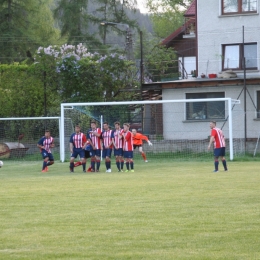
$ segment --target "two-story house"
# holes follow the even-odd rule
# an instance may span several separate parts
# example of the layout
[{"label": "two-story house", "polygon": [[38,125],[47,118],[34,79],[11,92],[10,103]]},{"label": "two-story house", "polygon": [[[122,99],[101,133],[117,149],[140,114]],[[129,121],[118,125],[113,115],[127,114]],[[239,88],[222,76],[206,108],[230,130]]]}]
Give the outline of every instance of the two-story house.
[{"label": "two-story house", "polygon": [[[195,45],[196,53],[195,57],[196,61],[196,78],[179,80],[168,82],[160,82],[143,84],[142,89],[147,93],[151,88],[153,92],[156,90],[163,100],[179,99],[222,98],[226,97],[240,100],[242,104],[233,106],[233,121],[234,137],[249,151],[253,150],[260,131],[260,36],[259,32],[260,26],[260,0],[239,0],[235,1],[231,0],[217,0],[213,1],[201,0],[194,0],[196,18]],[[165,139],[181,139],[186,137],[182,134],[190,129],[207,129],[210,121],[213,120],[217,121],[218,126],[223,127],[228,140],[228,127],[226,123],[228,116],[225,105],[220,102],[209,103],[205,102],[201,102],[182,105],[172,105],[172,108],[167,107],[167,111],[171,110],[173,112],[178,110],[178,115],[180,119],[180,123],[169,122],[173,115],[165,114],[162,106],[163,126],[163,135]],[[163,41],[170,47],[175,48],[179,46],[174,46],[174,38],[169,36]],[[201,131],[192,138],[201,138],[206,135]],[[174,135],[167,130],[172,126],[177,127]],[[172,36],[176,37],[176,32],[173,32]],[[183,41],[185,41],[185,33],[183,33]],[[233,73],[223,73],[232,70]]]}]

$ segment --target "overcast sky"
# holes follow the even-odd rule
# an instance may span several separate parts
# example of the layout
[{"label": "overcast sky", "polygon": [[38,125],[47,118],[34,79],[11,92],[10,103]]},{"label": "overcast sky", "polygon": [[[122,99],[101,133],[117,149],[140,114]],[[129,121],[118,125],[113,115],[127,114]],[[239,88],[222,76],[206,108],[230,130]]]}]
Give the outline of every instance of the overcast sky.
[{"label": "overcast sky", "polygon": [[141,12],[143,13],[147,13],[148,12],[146,8],[145,9],[145,4],[146,0],[137,0],[138,6]]}]

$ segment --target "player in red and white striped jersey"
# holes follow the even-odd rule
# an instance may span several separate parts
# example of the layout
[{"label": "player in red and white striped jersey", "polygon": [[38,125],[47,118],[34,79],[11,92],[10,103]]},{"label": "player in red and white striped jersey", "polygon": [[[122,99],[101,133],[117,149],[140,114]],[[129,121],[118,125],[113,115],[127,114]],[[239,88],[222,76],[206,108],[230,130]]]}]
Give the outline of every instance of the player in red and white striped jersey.
[{"label": "player in red and white striped jersey", "polygon": [[[86,172],[86,167],[85,152],[84,148],[85,150],[87,140],[85,134],[82,133],[79,125],[76,125],[75,128],[75,132],[71,135],[70,140],[70,150],[71,154],[70,163],[70,172],[74,172],[74,167],[79,165],[80,164],[81,164],[83,168],[83,172]],[[80,163],[77,163],[77,165],[74,165],[74,161],[76,157],[77,158],[78,154],[80,157]]]},{"label": "player in red and white striped jersey", "polygon": [[95,121],[92,121],[91,124],[91,128],[88,132],[87,134],[87,138],[92,148],[90,152],[91,154],[91,166],[92,172],[99,172],[100,165],[101,149],[101,129],[96,127],[98,126],[97,125]]},{"label": "player in red and white striped jersey", "polygon": [[102,138],[103,146],[103,152],[102,156],[105,160],[106,170],[106,172],[111,172],[111,157],[113,145],[112,138],[112,130],[110,130],[108,122],[104,122],[103,125],[103,129],[101,137]]},{"label": "player in red and white striped jersey", "polygon": [[54,146],[54,141],[53,137],[50,136],[50,132],[49,130],[45,130],[45,135],[41,138],[37,144],[37,145],[40,149],[43,159],[43,163],[42,172],[47,172],[48,170],[48,166],[54,164],[54,158],[51,152],[50,148],[53,148]]},{"label": "player in red and white striped jersey", "polygon": [[114,123],[115,128],[113,132],[112,133],[112,139],[114,147],[114,155],[116,158],[116,163],[118,170],[118,172],[123,172],[124,163],[123,154],[123,136],[124,130],[120,128],[120,121],[119,123],[118,121]]},{"label": "player in red and white striped jersey", "polygon": [[134,172],[133,152],[133,140],[132,133],[129,131],[130,125],[129,123],[124,123],[123,125],[124,129],[124,133],[123,135],[124,139],[123,148],[124,153],[124,157],[126,161],[126,168],[127,168],[126,172],[128,172],[130,170],[129,167],[130,164],[131,169],[131,172]]},{"label": "player in red and white striped jersey", "polygon": [[225,157],[225,139],[222,130],[216,127],[216,123],[217,122],[214,121],[210,122],[211,134],[210,141],[208,147],[208,151],[210,148],[212,143],[214,142],[214,150],[215,168],[214,172],[218,172],[219,161],[219,157],[221,157],[222,163],[225,171],[227,171],[227,165]]}]

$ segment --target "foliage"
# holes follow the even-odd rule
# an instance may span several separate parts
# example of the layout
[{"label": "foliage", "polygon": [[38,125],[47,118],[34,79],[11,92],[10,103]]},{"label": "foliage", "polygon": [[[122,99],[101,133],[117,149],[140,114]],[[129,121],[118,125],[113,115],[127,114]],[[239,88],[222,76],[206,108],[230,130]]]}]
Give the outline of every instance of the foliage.
[{"label": "foliage", "polygon": [[157,44],[158,45],[154,45],[154,47],[146,57],[145,61],[146,75],[146,80],[159,81],[164,78],[174,78],[178,77],[178,64],[177,57],[175,51],[171,48],[167,48],[163,45]]},{"label": "foliage", "polygon": [[189,5],[192,1],[193,0],[161,0],[155,1],[151,0],[147,0],[147,6],[151,13],[152,13],[151,18],[151,19],[153,23],[154,32],[157,37],[164,38],[166,37],[182,25],[184,21],[183,16],[183,12]]},{"label": "foliage", "polygon": [[99,74],[104,92],[104,101],[118,100],[122,99],[122,94],[128,90],[132,90],[134,88],[138,85],[136,74],[137,70],[133,62],[126,59],[124,56],[115,53],[110,55],[102,56],[98,61],[100,70],[100,74]]},{"label": "foliage", "polygon": [[[42,82],[36,75],[33,68],[29,66],[25,65],[14,64],[12,65],[0,65],[0,78],[1,76],[0,85],[0,103],[4,104],[1,108],[0,113],[0,117],[10,117],[39,116],[43,115],[43,97],[44,91]],[[51,100],[48,101],[48,106],[51,106]],[[50,95],[49,91],[47,94]]]},{"label": "foliage", "polygon": [[128,17],[127,10],[131,10],[135,13],[136,4],[136,0],[124,1],[114,0],[110,1],[106,0],[95,0],[96,9],[93,11],[93,15],[89,15],[90,22],[98,26],[99,34],[102,38],[103,44],[106,44],[107,33],[113,31],[121,35],[125,34],[121,27],[120,29],[120,25],[116,26],[105,26],[100,23],[106,21],[121,24],[126,24],[132,27],[137,27],[137,24],[135,20]]},{"label": "foliage", "polygon": [[22,1],[16,0],[0,0],[0,34],[1,38],[0,47],[0,61],[3,63],[11,63],[14,61],[22,61],[27,57],[32,58],[32,54],[35,50],[37,45],[44,45],[48,44],[52,41],[56,41],[59,36],[59,31],[54,26],[52,14],[50,7],[51,0],[44,1],[38,0],[26,0]]},{"label": "foliage", "polygon": [[177,29],[182,25],[184,21],[183,16],[183,12],[168,10],[164,11],[166,12],[154,14],[151,17],[154,27],[154,32],[157,37],[161,38],[165,38]]},{"label": "foliage", "polygon": [[182,9],[186,9],[190,4],[194,0],[155,0],[157,1],[151,0],[147,0],[146,3],[148,8],[150,12],[154,13],[163,12],[169,8],[176,11]]},{"label": "foliage", "polygon": [[61,29],[61,35],[66,38],[68,43],[76,45],[82,42],[88,42],[88,47],[101,46],[100,42],[94,35],[89,33],[88,29],[89,25],[88,4],[89,0],[79,0],[75,1],[65,0],[59,0],[55,9],[54,10],[54,17],[58,22]]},{"label": "foliage", "polygon": [[5,93],[0,98],[1,103],[6,104],[1,110],[1,116],[26,116],[57,115],[60,102],[88,102],[126,100],[132,99],[135,93],[132,89],[138,89],[138,83],[136,67],[131,61],[126,60],[124,56],[118,54],[114,54],[103,56],[97,53],[91,54],[84,45],[80,44],[76,46],[65,44],[59,47],[57,46],[50,46],[46,48],[39,47],[34,57],[34,63],[30,65],[21,65],[17,64],[0,66],[1,78],[0,85],[1,93]]}]

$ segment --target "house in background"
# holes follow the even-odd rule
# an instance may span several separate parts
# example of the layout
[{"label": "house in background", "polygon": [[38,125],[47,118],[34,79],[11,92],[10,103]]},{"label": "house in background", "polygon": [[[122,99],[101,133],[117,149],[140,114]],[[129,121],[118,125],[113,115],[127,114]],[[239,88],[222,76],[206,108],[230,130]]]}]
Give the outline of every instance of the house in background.
[{"label": "house in background", "polygon": [[174,48],[177,54],[180,66],[179,67],[179,71],[182,78],[187,78],[189,74],[191,77],[196,69],[197,44],[196,41],[196,1],[194,0],[190,6],[187,10],[184,15],[184,19],[185,21],[183,25],[162,41],[162,44],[169,48]]},{"label": "house in background", "polygon": [[[196,4],[196,23],[195,38],[185,38],[185,29],[177,35],[178,30],[164,40],[168,47],[174,46],[178,52],[182,51],[183,57],[196,57],[196,77],[168,82],[159,82],[143,84],[142,89],[148,99],[162,98],[163,100],[182,99],[227,98],[240,99],[240,105],[235,105],[233,109],[233,121],[234,137],[242,142],[242,147],[246,147],[247,151],[252,151],[260,132],[260,19],[259,13],[260,7],[260,1],[254,0],[236,0],[217,0],[213,1],[203,0],[195,0],[192,4]],[[163,127],[162,134],[165,140],[180,139],[186,138],[191,139],[202,139],[202,132],[195,129],[208,129],[210,120],[217,121],[217,125],[223,128],[228,140],[229,127],[226,123],[228,117],[226,104],[218,102],[211,103],[204,102],[181,104],[162,106]],[[196,43],[194,56],[187,55],[189,48],[181,48],[177,43],[183,43],[183,47],[189,39]],[[227,77],[223,72],[231,70],[236,74],[234,78]],[[189,133],[191,128],[195,135],[188,136],[183,133]],[[156,124],[155,117],[152,117],[152,125]],[[203,72],[206,78],[200,78]]]},{"label": "house in background", "polygon": [[243,58],[245,57],[246,76],[251,78],[260,76],[259,69],[260,47],[260,19],[259,14],[260,2],[257,0],[246,0],[248,1],[239,0],[235,1],[231,0],[223,0],[213,1],[197,0],[197,17],[198,29],[197,33],[198,45],[198,76],[202,73],[207,74],[217,74],[221,71],[233,69],[239,77],[243,77],[244,70]]}]

